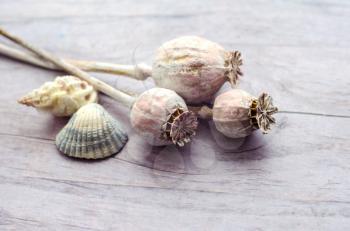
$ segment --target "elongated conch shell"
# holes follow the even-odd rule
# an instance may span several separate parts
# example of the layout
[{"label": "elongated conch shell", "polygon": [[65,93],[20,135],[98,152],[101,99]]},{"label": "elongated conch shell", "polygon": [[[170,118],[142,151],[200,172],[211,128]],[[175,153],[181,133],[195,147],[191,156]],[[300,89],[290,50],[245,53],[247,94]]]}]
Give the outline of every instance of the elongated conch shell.
[{"label": "elongated conch shell", "polygon": [[104,158],[119,152],[126,143],[128,139],[127,135],[123,130],[119,122],[115,119],[101,106],[95,103],[90,103],[80,108],[72,117],[67,124],[59,133],[56,137],[56,145],[59,150],[65,154],[71,157],[89,159],[95,159]]},{"label": "elongated conch shell", "polygon": [[81,80],[76,77],[72,76],[61,76],[63,77],[58,77],[53,81],[44,83],[40,88],[34,90],[17,101],[20,103],[25,105],[34,107],[38,109],[50,112],[56,116],[69,116],[73,114],[82,106],[89,103],[97,102],[97,91],[89,84],[85,81]]},{"label": "elongated conch shell", "polygon": [[213,110],[213,120],[218,131],[219,131],[226,136],[233,138],[241,138],[250,135],[254,130],[259,129],[265,134],[270,130],[270,125],[275,123],[275,119],[271,116],[279,110],[273,105],[271,96],[265,93],[263,93],[257,98],[242,90],[238,89],[233,89],[218,96],[215,100]]}]

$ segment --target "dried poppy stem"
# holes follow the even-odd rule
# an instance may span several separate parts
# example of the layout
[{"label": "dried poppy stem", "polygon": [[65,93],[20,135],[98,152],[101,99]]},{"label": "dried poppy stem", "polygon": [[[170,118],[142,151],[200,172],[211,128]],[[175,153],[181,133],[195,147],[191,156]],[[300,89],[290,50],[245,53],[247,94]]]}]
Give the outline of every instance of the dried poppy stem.
[{"label": "dried poppy stem", "polygon": [[200,119],[207,120],[211,120],[213,116],[213,114],[212,109],[205,105],[203,106],[188,106],[189,110],[193,111]]},{"label": "dried poppy stem", "polygon": [[19,50],[0,43],[0,53],[5,56],[24,62],[41,67],[52,70],[60,70],[57,66],[49,62],[46,62],[36,56]]},{"label": "dried poppy stem", "polygon": [[[67,59],[63,59],[67,62],[77,67],[82,70],[90,72],[97,72],[113,74],[117,75],[128,76],[138,80],[144,80],[152,74],[152,68],[146,64],[141,63],[136,65],[124,65],[102,62],[87,61],[81,60]],[[62,68],[50,62],[45,61],[38,56],[34,54],[27,53],[0,43],[0,54],[4,55],[13,59],[14,59],[44,68],[51,70],[63,70]]]},{"label": "dried poppy stem", "polygon": [[146,64],[141,63],[136,65],[124,65],[102,62],[89,61],[81,60],[67,59],[66,61],[84,70],[91,72],[97,72],[113,74],[117,75],[128,76],[138,80],[145,80],[146,78],[151,76],[152,72],[152,68]]},{"label": "dried poppy stem", "polygon": [[36,54],[37,56],[47,60],[71,74],[80,78],[88,82],[98,90],[115,99],[121,103],[126,106],[131,107],[135,100],[135,98],[128,95],[99,80],[95,78],[90,75],[64,60],[57,57],[45,51],[35,47],[19,38],[11,34],[4,30],[5,29],[0,28],[0,34],[17,44]]}]

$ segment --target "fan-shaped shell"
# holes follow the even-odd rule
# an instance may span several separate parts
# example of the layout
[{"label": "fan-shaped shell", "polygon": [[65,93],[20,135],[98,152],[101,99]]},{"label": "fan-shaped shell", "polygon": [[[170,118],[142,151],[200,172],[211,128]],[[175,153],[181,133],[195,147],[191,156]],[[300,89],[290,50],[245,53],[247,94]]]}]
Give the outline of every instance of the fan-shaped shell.
[{"label": "fan-shaped shell", "polygon": [[56,145],[59,150],[70,157],[89,159],[96,159],[108,157],[120,151],[128,140],[127,134],[123,131],[119,122],[115,119],[101,106],[95,103],[90,103],[80,108],[72,117],[67,124],[59,133],[56,137]]}]

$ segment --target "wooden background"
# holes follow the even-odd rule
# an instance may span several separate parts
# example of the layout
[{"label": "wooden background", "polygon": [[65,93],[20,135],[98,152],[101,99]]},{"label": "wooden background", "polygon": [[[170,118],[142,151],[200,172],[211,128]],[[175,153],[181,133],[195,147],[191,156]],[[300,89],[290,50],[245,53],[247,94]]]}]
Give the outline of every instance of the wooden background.
[{"label": "wooden background", "polygon": [[[58,152],[54,144],[55,135],[68,122],[15,103],[17,98],[62,73],[47,71],[0,57],[0,230],[350,230],[350,2],[345,0],[245,1],[219,0],[215,1],[161,0],[139,1],[89,0],[85,1],[67,0],[52,1],[38,0],[2,0],[0,4],[0,24],[10,31],[37,45],[63,57],[92,59],[126,64],[141,62],[151,63],[154,51],[163,42],[181,35],[199,35],[219,43],[228,49],[239,49],[244,57],[242,88],[256,95],[263,91],[269,92],[281,110],[294,112],[276,114],[278,123],[270,135],[263,136],[258,132],[243,140],[229,140],[218,135],[211,123],[202,122],[197,136],[191,144],[181,149],[174,147],[153,148],[146,144],[130,130],[127,110],[107,97],[101,96],[101,102],[111,114],[123,122],[130,133],[130,140],[122,152],[112,158],[101,161],[80,161],[67,158]],[[140,82],[107,75],[95,74],[114,86],[140,92],[153,86],[152,81]]]}]

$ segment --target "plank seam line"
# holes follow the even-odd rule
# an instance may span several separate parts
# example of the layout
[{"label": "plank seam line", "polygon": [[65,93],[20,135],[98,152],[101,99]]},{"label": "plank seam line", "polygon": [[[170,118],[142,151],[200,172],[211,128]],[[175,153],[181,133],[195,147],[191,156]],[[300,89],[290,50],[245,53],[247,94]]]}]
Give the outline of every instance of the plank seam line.
[{"label": "plank seam line", "polygon": [[38,140],[52,141],[56,141],[54,139],[39,137],[30,136],[22,135],[15,134],[5,133],[0,133],[0,136],[7,136],[18,137],[31,139]]},{"label": "plank seam line", "polygon": [[155,170],[161,172],[177,174],[182,175],[188,175],[201,176],[208,175],[206,174],[199,174],[184,172],[169,171],[167,170],[153,168],[146,165],[143,165],[139,163],[126,160],[126,159],[119,158],[115,156],[110,159],[115,159],[115,160],[127,163],[132,165],[135,166],[152,170]]},{"label": "plank seam line", "polygon": [[225,194],[229,195],[233,193],[229,192],[223,191],[215,191],[196,189],[177,188],[171,187],[165,187],[153,186],[141,185],[123,184],[103,183],[99,182],[83,181],[78,180],[60,179],[54,178],[40,177],[26,176],[25,178],[41,180],[54,182],[58,183],[69,184],[69,185],[78,187],[80,185],[78,184],[93,185],[97,185],[111,187],[126,187],[137,188],[152,189],[173,190],[183,192],[189,192],[187,191],[193,192],[219,194]]}]

